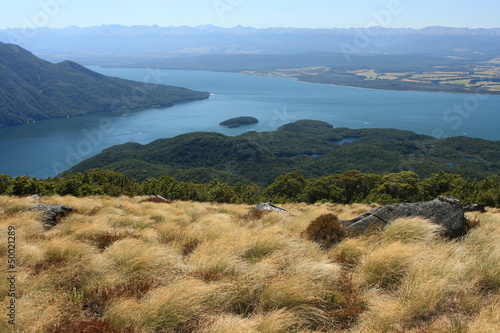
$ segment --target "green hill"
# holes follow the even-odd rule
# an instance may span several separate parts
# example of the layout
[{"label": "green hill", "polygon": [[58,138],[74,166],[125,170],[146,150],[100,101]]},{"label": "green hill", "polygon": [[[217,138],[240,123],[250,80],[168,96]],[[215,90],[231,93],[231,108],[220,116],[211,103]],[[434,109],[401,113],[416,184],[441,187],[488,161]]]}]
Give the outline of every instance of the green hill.
[{"label": "green hill", "polygon": [[41,60],[26,50],[16,45],[0,43],[0,127],[24,124],[30,122],[49,118],[75,116],[96,112],[112,111],[122,109],[135,109],[153,106],[167,107],[180,103],[208,98],[210,93],[193,91],[188,89],[157,84],[146,84],[102,75],[94,72],[74,62],[66,61],[56,64]]},{"label": "green hill", "polygon": [[279,176],[287,172],[298,170],[307,178],[316,178],[355,169],[365,173],[381,174],[411,170],[423,177],[443,171],[477,179],[500,173],[500,141],[489,141],[464,137],[440,139],[407,131],[391,129],[361,129],[335,128],[325,122],[302,120],[281,127],[276,131],[262,133],[251,131],[236,137],[227,136],[217,133],[198,132],[181,135],[170,139],[160,139],[146,145],[129,143],[112,147],[68,170],[72,173],[81,172],[95,168],[117,171],[139,180],[167,175],[183,181],[206,183],[215,178],[230,183],[254,183],[263,186],[269,185]]}]

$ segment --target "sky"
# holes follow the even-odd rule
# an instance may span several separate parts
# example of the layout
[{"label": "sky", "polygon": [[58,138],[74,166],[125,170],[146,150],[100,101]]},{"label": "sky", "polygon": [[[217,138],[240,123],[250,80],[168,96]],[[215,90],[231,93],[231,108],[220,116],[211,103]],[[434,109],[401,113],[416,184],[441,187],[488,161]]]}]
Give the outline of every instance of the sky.
[{"label": "sky", "polygon": [[361,28],[378,25],[390,28],[421,28],[429,26],[437,26],[479,28],[500,28],[500,0],[494,0],[140,0],[18,0],[0,0],[0,29],[11,28],[30,28],[46,26],[60,28],[74,25],[84,27],[106,24],[176,26],[196,26],[208,24],[224,27],[233,27],[239,25],[258,28],[275,27],[319,28],[345,28],[356,27]]}]

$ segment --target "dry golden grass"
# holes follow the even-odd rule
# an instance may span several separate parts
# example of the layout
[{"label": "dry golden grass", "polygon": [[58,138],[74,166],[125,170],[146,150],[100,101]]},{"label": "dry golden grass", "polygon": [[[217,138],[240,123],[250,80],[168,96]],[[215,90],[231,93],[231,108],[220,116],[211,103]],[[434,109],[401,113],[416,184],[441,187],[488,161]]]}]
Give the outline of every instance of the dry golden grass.
[{"label": "dry golden grass", "polygon": [[403,219],[395,221],[384,230],[357,237],[345,238],[328,249],[304,237],[304,232],[318,217],[333,213],[341,219],[351,219],[373,208],[365,205],[307,204],[283,205],[292,215],[274,213],[250,214],[251,206],[185,202],[141,202],[144,198],[56,197],[44,197],[36,201],[51,204],[63,204],[74,208],[74,212],[52,229],[44,231],[39,221],[39,213],[25,211],[34,203],[33,199],[0,197],[0,260],[6,268],[8,251],[6,237],[9,225],[16,227],[17,290],[16,327],[7,323],[6,309],[10,301],[9,285],[3,270],[0,279],[0,306],[5,312],[0,318],[0,332],[202,332],[207,333],[242,332],[247,333],[314,332],[499,332],[500,325],[500,209],[489,209],[487,214],[471,213],[480,223],[461,239],[450,241],[440,238],[438,227],[423,219]]}]

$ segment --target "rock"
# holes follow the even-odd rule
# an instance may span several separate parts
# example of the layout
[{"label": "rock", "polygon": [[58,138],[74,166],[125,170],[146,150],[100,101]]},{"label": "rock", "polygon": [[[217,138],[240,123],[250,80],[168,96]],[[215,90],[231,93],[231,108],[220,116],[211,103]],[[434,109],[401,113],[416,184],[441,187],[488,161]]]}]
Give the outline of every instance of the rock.
[{"label": "rock", "polygon": [[408,217],[420,217],[428,219],[444,228],[443,235],[450,238],[454,238],[463,235],[466,231],[466,226],[464,212],[459,200],[452,197],[442,196],[431,201],[412,203],[403,203],[383,206],[372,210],[354,219],[340,222],[346,227],[346,233],[362,233],[372,227],[384,227],[396,219]]},{"label": "rock", "polygon": [[264,202],[259,204],[253,209],[261,211],[272,211],[280,213],[291,214],[286,210],[284,209],[274,205],[269,202]]},{"label": "rock", "polygon": [[43,197],[42,195],[34,194],[35,195],[31,195],[26,198],[37,200],[35,199],[39,199]]},{"label": "rock", "polygon": [[465,212],[478,212],[485,213],[486,211],[484,205],[480,204],[481,203],[477,203],[475,204],[470,204],[465,206],[464,209]]},{"label": "rock", "polygon": [[151,195],[147,198],[142,200],[138,203],[148,202],[161,203],[172,203],[172,201],[165,198],[159,195]]},{"label": "rock", "polygon": [[59,205],[37,204],[27,209],[30,211],[40,211],[43,213],[42,217],[42,221],[41,221],[45,228],[50,228],[54,226],[59,223],[62,218],[66,216],[73,211],[70,207]]},{"label": "rock", "polygon": [[168,200],[163,197],[159,195],[149,195],[148,198],[155,198],[164,200]]}]

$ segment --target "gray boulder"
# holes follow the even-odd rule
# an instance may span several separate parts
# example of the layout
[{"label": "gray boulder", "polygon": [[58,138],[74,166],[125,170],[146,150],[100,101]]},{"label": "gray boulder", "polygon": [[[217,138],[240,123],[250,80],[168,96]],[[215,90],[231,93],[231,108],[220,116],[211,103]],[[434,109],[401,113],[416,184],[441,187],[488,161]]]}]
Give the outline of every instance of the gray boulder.
[{"label": "gray boulder", "polygon": [[470,204],[465,206],[464,209],[465,212],[477,212],[486,213],[486,210],[484,206],[480,203],[476,203],[474,204]]},{"label": "gray boulder", "polygon": [[30,211],[42,211],[42,217],[41,221],[45,228],[50,228],[54,226],[59,223],[61,219],[73,211],[71,208],[66,206],[58,205],[37,204],[27,209]]},{"label": "gray boulder", "polygon": [[274,205],[269,202],[265,202],[258,204],[255,208],[255,210],[264,211],[272,211],[280,213],[291,214],[286,210],[284,209]]},{"label": "gray boulder", "polygon": [[362,233],[371,228],[379,226],[384,227],[396,219],[408,217],[420,217],[430,220],[444,228],[443,235],[450,238],[455,238],[463,235],[466,231],[466,227],[464,211],[459,200],[455,198],[446,196],[442,196],[431,201],[424,202],[395,204],[379,207],[351,220],[341,221],[341,224],[345,226],[347,233]]},{"label": "gray boulder", "polygon": [[172,203],[172,201],[165,198],[159,195],[150,195],[145,199],[141,200],[139,203],[149,202],[158,203]]}]

